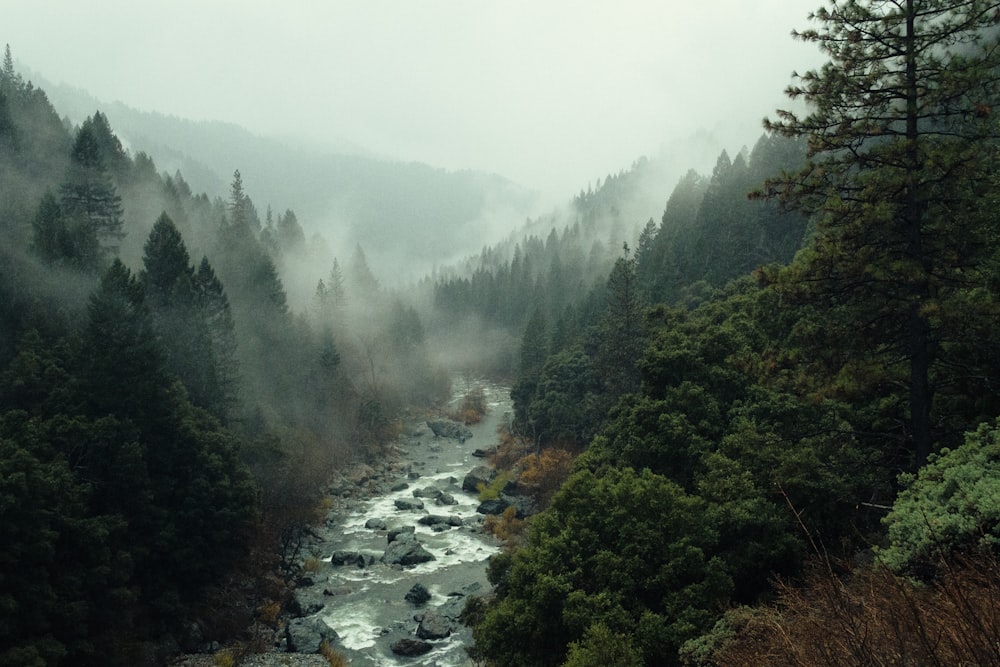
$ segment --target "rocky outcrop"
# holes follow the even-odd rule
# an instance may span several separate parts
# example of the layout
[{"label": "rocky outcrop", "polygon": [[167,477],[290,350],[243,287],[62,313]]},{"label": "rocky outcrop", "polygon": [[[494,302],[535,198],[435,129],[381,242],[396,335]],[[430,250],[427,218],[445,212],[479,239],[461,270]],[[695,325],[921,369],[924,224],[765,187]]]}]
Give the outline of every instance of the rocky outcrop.
[{"label": "rocky outcrop", "polygon": [[519,495],[510,495],[505,493],[501,493],[498,498],[483,501],[477,508],[477,513],[489,515],[497,515],[501,514],[509,507],[514,506],[517,518],[522,519],[534,514],[538,511],[530,497]]},{"label": "rocky outcrop", "polygon": [[288,653],[318,653],[323,642],[333,643],[339,639],[338,634],[321,617],[315,617],[308,618],[297,618],[289,621],[285,631],[286,649]]},{"label": "rocky outcrop", "polygon": [[432,431],[436,437],[455,439],[462,443],[467,439],[473,437],[472,431],[459,422],[441,419],[443,420],[426,421],[427,425]]},{"label": "rocky outcrop", "polygon": [[495,470],[487,466],[477,466],[466,475],[462,484],[462,490],[471,493],[477,493],[480,485],[486,486],[495,479],[496,475]]}]

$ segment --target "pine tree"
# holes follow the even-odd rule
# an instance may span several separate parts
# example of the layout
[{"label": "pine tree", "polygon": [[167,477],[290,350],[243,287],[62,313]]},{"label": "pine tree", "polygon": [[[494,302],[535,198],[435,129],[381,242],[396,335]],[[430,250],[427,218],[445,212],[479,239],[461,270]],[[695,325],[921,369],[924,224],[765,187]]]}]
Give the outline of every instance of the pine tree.
[{"label": "pine tree", "polygon": [[70,165],[60,191],[60,201],[62,212],[69,220],[71,226],[82,226],[84,231],[95,236],[100,242],[105,253],[116,255],[124,234],[122,202],[102,157],[102,148],[94,124],[85,122],[78,132],[71,151]]},{"label": "pine tree", "polygon": [[988,183],[986,166],[994,154],[988,141],[997,135],[991,116],[1000,75],[1000,50],[995,39],[1000,3],[981,0],[901,0],[894,2],[851,0],[831,3],[810,16],[820,27],[797,33],[797,38],[815,43],[831,59],[822,68],[804,73],[788,90],[789,96],[810,105],[806,116],[785,110],[764,124],[769,130],[809,140],[809,161],[804,171],[769,181],[764,191],[814,214],[818,230],[809,253],[788,278],[829,303],[849,307],[857,331],[868,331],[882,365],[900,369],[897,381],[906,386],[908,410],[904,434],[916,465],[921,466],[932,450],[932,376],[941,346],[938,311],[947,298],[974,276],[968,272],[985,247],[976,209]]}]

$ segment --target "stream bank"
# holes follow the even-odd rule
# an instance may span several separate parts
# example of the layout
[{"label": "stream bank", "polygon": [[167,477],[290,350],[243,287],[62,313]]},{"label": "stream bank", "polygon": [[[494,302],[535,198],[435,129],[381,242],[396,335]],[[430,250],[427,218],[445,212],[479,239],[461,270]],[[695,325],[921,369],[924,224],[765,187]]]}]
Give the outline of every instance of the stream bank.
[{"label": "stream bank", "polygon": [[[499,542],[483,530],[477,493],[462,488],[466,474],[484,462],[475,455],[497,444],[497,427],[509,419],[511,406],[508,387],[475,381],[485,392],[488,410],[482,421],[448,437],[436,436],[426,423],[409,424],[395,445],[393,460],[377,471],[365,466],[331,484],[330,492],[335,504],[306,547],[305,573],[295,591],[284,649],[310,654],[324,638],[353,665],[457,667],[470,664],[463,648],[471,643],[471,632],[457,621],[468,595],[488,593],[485,561],[500,550]],[[463,382],[457,387],[455,403],[463,396],[470,383]]]}]

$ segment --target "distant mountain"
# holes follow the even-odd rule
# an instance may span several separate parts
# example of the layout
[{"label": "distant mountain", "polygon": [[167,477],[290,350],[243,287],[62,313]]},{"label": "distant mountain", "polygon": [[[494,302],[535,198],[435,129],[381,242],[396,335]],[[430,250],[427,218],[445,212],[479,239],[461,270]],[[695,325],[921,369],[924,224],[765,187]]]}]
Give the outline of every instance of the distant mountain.
[{"label": "distant mountain", "polygon": [[484,241],[502,237],[531,214],[537,198],[536,194],[498,175],[471,171],[449,171],[414,162],[399,162],[366,154],[362,148],[345,142],[324,146],[296,146],[276,138],[259,136],[231,123],[193,121],[163,114],[138,111],[120,102],[106,103],[77,88],[50,83],[32,73],[34,82],[45,89],[57,112],[77,124],[98,109],[107,116],[116,134],[133,153],[143,151],[152,157],[160,171],[180,171],[194,191],[226,198],[234,170],[240,170],[245,188],[263,218],[269,205],[276,214],[293,209],[308,235],[321,234],[335,254],[346,258],[358,243],[363,246],[374,271],[384,283],[393,284],[419,278],[433,266],[479,250]]}]

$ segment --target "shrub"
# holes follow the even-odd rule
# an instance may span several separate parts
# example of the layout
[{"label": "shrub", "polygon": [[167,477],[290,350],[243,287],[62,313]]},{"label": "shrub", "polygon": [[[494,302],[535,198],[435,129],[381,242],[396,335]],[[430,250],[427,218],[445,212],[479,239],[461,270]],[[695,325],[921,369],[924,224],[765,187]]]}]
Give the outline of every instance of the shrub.
[{"label": "shrub", "polygon": [[900,479],[908,488],[902,491],[884,521],[888,528],[889,547],[880,551],[882,560],[897,572],[931,573],[939,560],[957,552],[984,549],[996,553],[1000,540],[1000,431],[997,426],[984,424],[977,430],[968,434],[964,443],[952,450],[944,449],[915,475],[906,475]]}]

